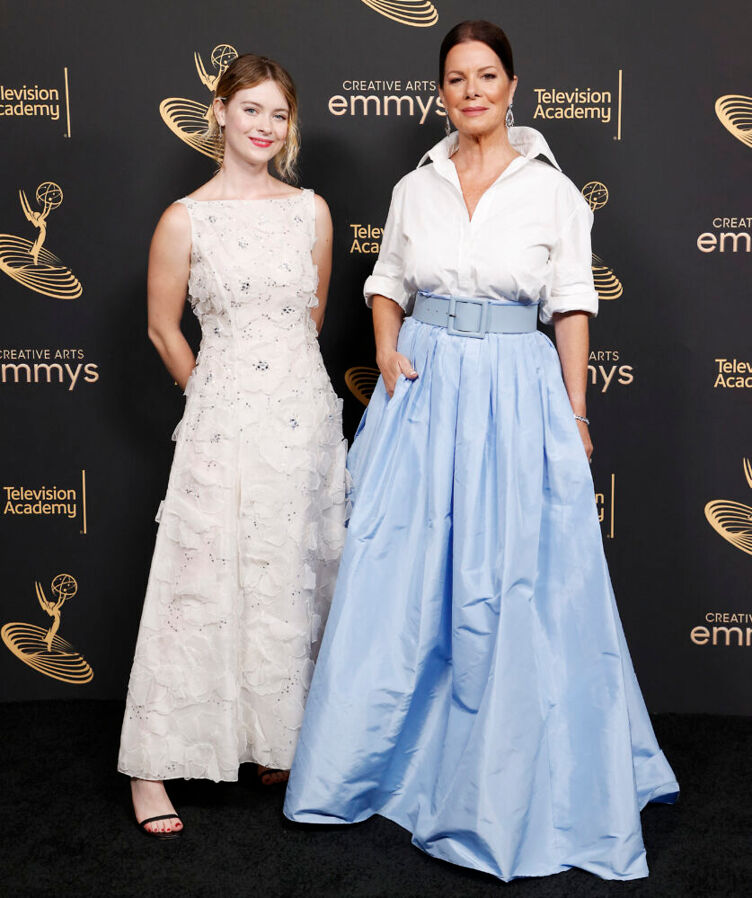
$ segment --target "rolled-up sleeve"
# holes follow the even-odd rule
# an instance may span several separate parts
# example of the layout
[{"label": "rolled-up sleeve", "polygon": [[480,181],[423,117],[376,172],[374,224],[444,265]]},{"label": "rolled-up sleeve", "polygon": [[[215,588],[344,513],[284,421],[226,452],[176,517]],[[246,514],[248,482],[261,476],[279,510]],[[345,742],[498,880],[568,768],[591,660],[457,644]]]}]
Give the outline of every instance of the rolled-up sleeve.
[{"label": "rolled-up sleeve", "polygon": [[393,300],[406,310],[410,299],[410,294],[405,285],[404,270],[404,249],[405,241],[402,223],[402,208],[404,196],[404,186],[402,181],[394,187],[389,211],[382,238],[379,256],[372,274],[365,282],[364,293],[366,303],[370,308],[374,294],[379,294]]},{"label": "rolled-up sleeve", "polygon": [[579,196],[578,202],[563,225],[559,238],[551,251],[552,278],[550,291],[542,300],[540,306],[540,319],[545,324],[550,323],[554,314],[575,311],[583,311],[595,316],[598,311],[598,295],[594,286],[592,270],[592,254],[590,234],[593,220],[592,211]]}]

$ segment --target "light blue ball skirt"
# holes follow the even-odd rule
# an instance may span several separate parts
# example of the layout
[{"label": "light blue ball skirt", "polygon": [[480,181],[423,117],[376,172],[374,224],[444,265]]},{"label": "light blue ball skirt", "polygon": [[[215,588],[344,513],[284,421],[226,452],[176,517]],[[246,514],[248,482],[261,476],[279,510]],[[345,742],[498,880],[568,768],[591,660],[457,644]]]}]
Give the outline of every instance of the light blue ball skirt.
[{"label": "light blue ball skirt", "polygon": [[285,815],[298,822],[352,823],[380,813],[412,832],[414,844],[433,856],[508,880],[580,867],[609,880],[647,876],[639,810],[650,801],[673,802],[679,790],[674,775],[658,745],[634,673],[614,599],[595,506],[592,479],[552,342],[540,332],[465,338],[408,318],[400,331],[399,350],[411,359],[420,377],[412,383],[401,377],[390,400],[380,379],[347,460],[354,481],[354,504],[332,609],[313,680],[285,802]]}]

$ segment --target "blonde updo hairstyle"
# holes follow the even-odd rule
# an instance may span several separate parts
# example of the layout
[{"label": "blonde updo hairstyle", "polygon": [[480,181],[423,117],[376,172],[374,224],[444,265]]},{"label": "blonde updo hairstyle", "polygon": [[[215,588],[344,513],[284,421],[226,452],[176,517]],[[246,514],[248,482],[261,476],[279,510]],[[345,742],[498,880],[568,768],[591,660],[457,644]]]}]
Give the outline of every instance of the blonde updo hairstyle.
[{"label": "blonde updo hairstyle", "polygon": [[[300,137],[298,125],[298,105],[296,88],[290,75],[280,64],[269,58],[253,54],[243,54],[234,59],[220,77],[215,87],[214,100],[218,99],[227,104],[238,91],[255,86],[266,81],[273,81],[280,89],[288,105],[289,112],[287,137],[283,146],[273,159],[275,169],[284,180],[295,183],[296,177],[295,167],[300,148]],[[215,116],[213,106],[209,106],[209,135],[215,139],[217,161],[221,167],[224,156],[224,136]]]}]

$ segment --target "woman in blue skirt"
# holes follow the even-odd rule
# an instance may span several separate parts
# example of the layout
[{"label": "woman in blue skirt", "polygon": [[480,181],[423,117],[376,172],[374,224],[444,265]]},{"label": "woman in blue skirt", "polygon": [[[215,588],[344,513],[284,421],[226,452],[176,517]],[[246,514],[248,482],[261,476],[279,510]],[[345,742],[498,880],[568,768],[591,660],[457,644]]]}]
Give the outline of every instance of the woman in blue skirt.
[{"label": "woman in blue skirt", "polygon": [[[364,289],[373,311],[380,379],[347,461],[354,481],[354,505],[334,600],[311,690],[285,802],[285,815],[298,822],[353,823],[379,813],[411,831],[415,845],[434,856],[505,879],[583,868],[610,880],[647,876],[639,812],[648,801],[674,801],[679,786],[656,741],[626,645],[605,561],[588,460],[592,450],[585,407],[589,317],[598,311],[591,271],[590,208],[563,174],[539,132],[513,126],[511,107],[516,84],[511,49],[502,29],[487,22],[463,22],[447,34],[440,51],[440,94],[455,130],[427,154],[428,162],[396,184],[378,262]],[[555,325],[556,347],[536,327],[536,318]]]}]

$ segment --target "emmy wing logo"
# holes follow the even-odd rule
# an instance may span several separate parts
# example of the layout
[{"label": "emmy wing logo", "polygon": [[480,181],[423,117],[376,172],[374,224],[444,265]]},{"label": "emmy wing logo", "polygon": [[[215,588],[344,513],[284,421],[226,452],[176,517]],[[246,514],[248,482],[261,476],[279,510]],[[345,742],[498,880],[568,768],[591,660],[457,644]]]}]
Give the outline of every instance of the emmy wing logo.
[{"label": "emmy wing logo", "polygon": [[19,191],[20,206],[26,219],[38,232],[34,243],[23,237],[7,234],[0,234],[0,270],[27,288],[49,297],[59,299],[75,299],[82,295],[82,285],[62,261],[44,246],[47,234],[47,220],[51,212],[60,207],[63,201],[63,193],[59,185],[51,181],[45,181],[37,187],[35,198],[37,208],[33,207],[23,189]]},{"label": "emmy wing logo", "polygon": [[[208,122],[209,106],[197,101],[181,98],[166,98],[160,105],[160,113],[165,123],[175,135],[198,152],[213,159],[218,157],[220,146],[218,138],[208,133]],[[215,74],[209,74],[199,53],[194,51],[194,61],[199,79],[204,86],[213,94],[219,80],[229,66],[238,56],[237,50],[229,44],[220,44],[213,49],[211,56],[211,63]]]},{"label": "emmy wing logo", "polygon": [[351,392],[364,406],[368,405],[374,390],[380,374],[379,369],[365,366],[359,366],[348,369],[345,374],[345,382],[348,388]]},{"label": "emmy wing logo", "polygon": [[752,147],[752,97],[741,95],[726,95],[719,98],[715,104],[715,111],[717,116],[726,129],[735,137],[747,146]]},{"label": "emmy wing logo", "polygon": [[[592,254],[592,268],[594,284],[600,300],[616,300],[623,294],[623,287],[620,281],[611,268],[599,256]],[[591,181],[584,185],[581,192],[593,212],[604,207],[607,203],[609,198],[608,188],[602,183],[597,181]]]},{"label": "emmy wing logo", "polygon": [[[752,506],[731,500],[715,500],[706,504],[704,511],[708,521],[715,531],[727,541],[745,553],[752,555]],[[752,462],[745,458],[743,462],[744,475],[748,484],[752,489]]]},{"label": "emmy wing logo", "polygon": [[77,594],[78,588],[75,578],[69,574],[58,574],[51,582],[50,590],[52,598],[48,600],[41,582],[35,581],[36,597],[42,609],[51,619],[48,629],[25,623],[7,623],[0,632],[4,643],[15,656],[38,672],[57,680],[74,685],[83,685],[93,680],[93,671],[83,657],[65,640],[58,635],[61,621],[61,610],[65,602]]},{"label": "emmy wing logo", "polygon": [[439,15],[437,10],[433,4],[427,0],[361,0],[364,4],[380,14],[401,24],[416,27],[431,27],[438,21]]}]

